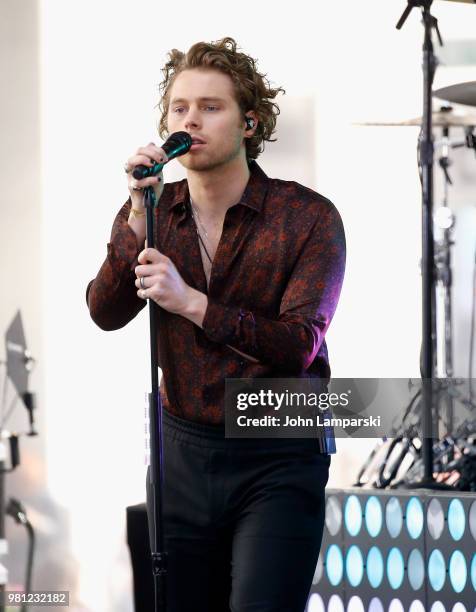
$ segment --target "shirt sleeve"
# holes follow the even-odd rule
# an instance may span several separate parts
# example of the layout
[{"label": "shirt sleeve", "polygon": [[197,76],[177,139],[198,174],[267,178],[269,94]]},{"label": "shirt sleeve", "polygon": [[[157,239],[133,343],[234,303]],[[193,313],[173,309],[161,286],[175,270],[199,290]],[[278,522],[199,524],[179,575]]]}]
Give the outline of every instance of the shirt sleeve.
[{"label": "shirt sleeve", "polygon": [[135,284],[135,268],[137,264],[137,258],[141,250],[138,247],[135,233],[127,222],[130,210],[131,204],[130,198],[119,211],[113,224],[110,241],[107,245],[107,255],[95,279],[88,284],[86,291],[86,300],[92,320],[102,329],[108,331],[121,328],[136,316],[146,303],[137,296]]},{"label": "shirt sleeve", "polygon": [[210,340],[231,345],[265,363],[294,374],[303,372],[311,365],[319,350],[336,309],[342,286],[345,271],[346,249],[345,233],[339,212],[331,202],[327,202],[328,206],[315,222],[298,258],[282,298],[279,315],[275,321],[236,306],[221,304],[210,298],[202,325],[205,333]]}]

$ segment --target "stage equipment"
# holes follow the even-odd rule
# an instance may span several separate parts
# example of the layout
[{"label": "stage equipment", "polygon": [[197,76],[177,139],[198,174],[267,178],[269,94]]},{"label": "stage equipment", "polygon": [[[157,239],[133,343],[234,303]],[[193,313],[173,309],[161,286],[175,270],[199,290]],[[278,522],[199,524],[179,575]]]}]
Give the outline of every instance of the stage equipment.
[{"label": "stage equipment", "polygon": [[416,492],[364,491],[360,489],[326,489],[326,517],[320,556],[317,564],[306,612],[360,611],[441,612],[473,612],[476,599],[476,500],[474,495],[421,489]]},{"label": "stage equipment", "polygon": [[449,86],[436,90],[433,95],[438,98],[450,102],[472,106],[476,106],[476,81],[469,82],[466,82]]},{"label": "stage equipment", "polygon": [[432,85],[437,63],[433,50],[432,34],[435,29],[440,45],[443,45],[436,18],[431,13],[432,0],[409,0],[396,28],[401,29],[413,8],[421,7],[424,29],[423,58],[423,100],[422,127],[419,140],[419,163],[422,187],[422,258],[421,262],[422,282],[422,345],[420,365],[423,386],[422,393],[423,408],[422,419],[422,452],[424,463],[424,474],[422,480],[413,486],[430,486],[438,487],[433,478],[433,467],[431,427],[432,413],[432,388],[431,381],[434,371],[433,328],[433,276],[434,258],[432,221],[433,209],[433,154],[432,113]]},{"label": "stage equipment", "polygon": [[[443,132],[449,128],[460,127],[464,128],[465,134],[465,140],[461,141],[452,141],[444,136],[437,144],[443,144],[451,149],[465,147],[473,149],[476,155],[476,135],[474,131],[476,124],[476,113],[462,113],[461,111],[455,112],[452,106],[441,106],[439,110],[432,112],[432,125],[436,127],[443,127]],[[411,127],[416,126],[422,126],[423,120],[422,116],[414,118],[398,121],[387,121],[355,122],[354,125],[367,126],[378,126],[382,127],[393,126],[407,126]]]},{"label": "stage equipment", "polygon": [[[432,396],[436,419],[442,419],[439,427],[435,432],[435,442],[433,446],[433,470],[439,482],[445,482],[461,490],[476,490],[476,469],[475,446],[469,438],[476,429],[471,377],[473,344],[471,339],[468,380],[470,393],[463,394],[457,380],[453,382],[452,309],[451,294],[452,280],[451,249],[454,243],[452,236],[455,219],[449,203],[449,188],[452,183],[449,171],[451,165],[450,150],[463,146],[470,146],[476,150],[473,128],[476,123],[476,115],[456,115],[451,107],[442,107],[432,116],[442,129],[442,136],[436,143],[436,149],[439,153],[438,161],[443,175],[444,186],[442,204],[435,210],[434,225],[436,236],[434,241],[435,317],[435,327],[433,337],[435,352],[435,375],[441,382]],[[361,469],[355,486],[394,487],[399,485],[412,486],[412,478],[419,480],[423,476],[421,456],[421,397],[419,392],[414,395],[410,406],[406,409],[398,427],[389,434],[392,440],[384,440],[378,444]],[[468,417],[456,427],[454,420],[455,400],[470,410]],[[466,140],[462,142],[450,139],[450,129],[456,126],[466,128]],[[421,124],[421,118],[399,122],[378,124],[404,126]],[[473,294],[473,314],[475,307]]]},{"label": "stage equipment", "polygon": [[[0,555],[8,554],[8,543],[5,537],[5,512],[26,526],[29,532],[30,544],[27,563],[25,591],[31,590],[31,586],[33,567],[34,535],[33,528],[27,519],[25,511],[17,500],[11,500],[5,509],[5,474],[14,470],[20,465],[20,455],[19,440],[21,435],[37,436],[34,419],[35,395],[28,390],[29,376],[35,364],[35,360],[27,348],[21,315],[18,310],[5,335],[6,370],[3,382],[3,387],[0,411],[1,416],[0,421]],[[16,406],[20,398],[28,412],[29,432],[13,433],[6,430],[5,426]],[[4,592],[8,579],[8,571],[6,567],[0,565],[0,612],[5,612]],[[15,394],[6,410],[8,385],[11,381]],[[8,451],[6,441],[8,441],[10,460],[10,466],[6,462]],[[27,606],[23,603],[22,611],[27,611]]]},{"label": "stage equipment", "polygon": [[[453,411],[450,418],[458,421],[450,432],[446,428],[448,421],[448,412],[440,422],[434,421],[435,440],[433,446],[433,470],[437,482],[449,485],[455,490],[476,491],[476,421],[474,417],[474,405],[468,398],[467,381],[462,382],[457,379],[433,379],[433,400],[437,406],[450,406]],[[420,480],[423,475],[423,463],[421,449],[420,421],[421,417],[421,388],[417,388],[412,399],[402,415],[400,423],[389,434],[389,439],[379,441],[359,472],[355,485],[364,488],[386,488],[411,487],[413,482]],[[444,435],[438,440],[438,426],[443,427]]]},{"label": "stage equipment", "polygon": [[[164,317],[168,314],[157,305],[154,300],[149,299],[150,352],[151,364],[151,392],[149,396],[150,457],[149,479],[151,494],[153,528],[151,557],[154,582],[154,603],[156,612],[166,610],[166,594],[167,554],[164,547],[165,541],[163,530],[163,478],[162,405],[159,389],[159,350],[162,364],[166,362],[168,357],[167,350],[158,331],[160,320],[165,327]],[[152,187],[146,187],[144,191],[144,205],[146,209],[146,235],[147,243],[150,248],[155,248],[155,237],[154,220],[157,201]],[[172,152],[174,157],[184,154],[190,149],[192,142],[190,135],[185,132],[178,132],[171,135],[167,142],[173,143],[174,148]]]},{"label": "stage equipment", "polygon": [[149,531],[146,504],[144,503],[126,507],[127,542],[129,549],[131,561],[133,578],[134,612],[151,612],[154,600],[154,583],[152,574],[150,570],[150,559],[151,555]]},{"label": "stage equipment", "polygon": [[[441,107],[439,111],[434,111],[432,115],[432,122],[433,126],[442,127],[472,127],[476,126],[476,113],[458,113],[454,111],[452,107]],[[355,125],[368,126],[422,126],[422,117],[418,117],[399,121],[363,122],[355,123]]]},{"label": "stage equipment", "polygon": [[[32,575],[35,544],[35,535],[33,527],[27,517],[26,511],[20,502],[14,498],[10,498],[9,502],[6,509],[6,513],[14,519],[16,523],[24,525],[28,534],[29,545],[27,566],[24,591],[27,593],[32,591]],[[28,608],[27,603],[22,603],[21,612],[26,612]]]},{"label": "stage equipment", "polygon": [[[451,181],[448,170],[450,163],[448,151],[450,147],[449,128],[453,126],[466,127],[466,141],[452,146],[467,146],[476,150],[476,137],[473,132],[476,116],[455,114],[451,107],[442,107],[436,115],[432,109],[432,84],[438,61],[433,52],[432,34],[435,29],[440,45],[443,44],[436,19],[430,14],[432,0],[408,0],[407,5],[397,25],[398,30],[402,27],[413,8],[421,7],[424,29],[423,60],[423,113],[421,117],[401,122],[369,123],[363,125],[421,125],[421,130],[418,145],[418,162],[422,187],[422,342],[420,362],[422,385],[421,396],[418,401],[420,415],[416,419],[411,405],[412,423],[407,421],[399,431],[394,432],[392,441],[383,440],[373,452],[359,473],[357,484],[362,486],[368,479],[369,474],[378,463],[378,477],[372,482],[374,486],[384,487],[396,480],[403,461],[410,455],[410,462],[416,480],[405,482],[413,487],[425,487],[442,488],[447,486],[434,480],[434,434],[432,426],[434,402],[433,379],[435,375],[452,377],[451,338],[451,275],[450,248],[452,244],[450,232],[454,219],[447,205],[447,189]],[[433,227],[433,169],[434,157],[433,122],[443,127],[442,155],[438,161],[445,175],[445,200],[435,220],[443,233],[443,240],[435,246]],[[471,83],[441,90],[446,98],[473,100]],[[452,433],[453,403],[451,392],[447,391],[444,396],[446,400],[446,416],[445,431],[447,440]],[[436,310],[435,289],[435,279],[440,299],[440,309]],[[470,384],[469,407],[474,409]],[[437,334],[437,314],[440,326],[440,335]],[[448,451],[445,458],[448,463],[452,457]],[[438,357],[441,366],[438,370]]]}]

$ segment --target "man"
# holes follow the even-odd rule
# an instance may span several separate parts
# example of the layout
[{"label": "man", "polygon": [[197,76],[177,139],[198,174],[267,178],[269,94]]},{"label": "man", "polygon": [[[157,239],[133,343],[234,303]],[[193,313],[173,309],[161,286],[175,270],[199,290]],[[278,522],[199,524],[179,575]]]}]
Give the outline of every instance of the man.
[{"label": "man", "polygon": [[[131,173],[133,167],[164,161],[164,152],[152,143],[139,149],[126,163],[130,198],[116,216],[106,258],[95,280],[88,285],[87,299],[92,319],[103,329],[112,330],[126,325],[151,298],[162,308],[157,342],[163,376],[161,387],[164,408],[165,484],[163,503],[168,564],[167,609],[176,612],[303,612],[321,544],[324,515],[324,493],[332,449],[327,439],[237,439],[224,437],[224,391],[226,378],[301,377],[329,378],[330,373],[325,336],[338,302],[345,268],[345,237],[339,213],[329,200],[297,183],[268,178],[254,161],[273,134],[279,110],[273,100],[282,89],[273,89],[250,56],[238,51],[234,39],[227,38],[213,43],[197,43],[185,54],[173,49],[165,67],[161,106],[161,135],[185,130],[193,139],[192,148],[178,160],[187,170],[187,180],[164,185],[162,175],[135,181]],[[157,249],[145,248],[145,219],[142,189],[153,185],[159,202],[157,209]]]}]

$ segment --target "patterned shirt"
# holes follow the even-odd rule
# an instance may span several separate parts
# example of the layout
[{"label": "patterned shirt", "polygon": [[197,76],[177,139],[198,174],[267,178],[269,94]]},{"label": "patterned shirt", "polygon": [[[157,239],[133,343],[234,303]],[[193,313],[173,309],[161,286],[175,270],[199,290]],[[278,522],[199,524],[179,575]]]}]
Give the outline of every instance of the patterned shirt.
[{"label": "patterned shirt", "polygon": [[[239,202],[227,210],[219,243],[213,262],[208,287],[203,267],[198,237],[192,214],[187,180],[166,184],[155,212],[155,247],[172,260],[185,282],[209,297],[202,329],[184,317],[159,309],[158,333],[159,363],[163,373],[161,391],[164,409],[186,420],[210,424],[224,424],[225,378],[331,378],[325,335],[336,309],[344,277],[346,249],[343,225],[336,207],[325,197],[295,182],[268,178],[255,161],[250,164],[250,178]],[[106,257],[96,277],[87,287],[86,298],[92,319],[102,330],[113,330],[124,327],[147,303],[137,296],[135,269],[139,252],[135,232],[127,225],[131,204],[130,198],[118,212],[114,222]],[[249,359],[232,348],[254,358]]]}]

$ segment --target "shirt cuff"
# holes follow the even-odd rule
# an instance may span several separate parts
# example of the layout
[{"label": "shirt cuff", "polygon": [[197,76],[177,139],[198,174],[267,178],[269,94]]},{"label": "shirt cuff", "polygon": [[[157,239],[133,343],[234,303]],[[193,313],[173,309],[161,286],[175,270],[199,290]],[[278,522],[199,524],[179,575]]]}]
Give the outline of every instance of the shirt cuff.
[{"label": "shirt cuff", "polygon": [[219,343],[227,343],[235,337],[236,333],[236,327],[239,316],[240,308],[225,306],[214,301],[209,298],[208,304],[202,324],[202,329],[210,340]]},{"label": "shirt cuff", "polygon": [[252,312],[240,308],[235,306],[226,306],[208,298],[208,304],[202,324],[202,328],[209,339],[215,342],[225,344],[235,344],[237,347],[246,346],[246,348],[255,348],[255,321]]}]

